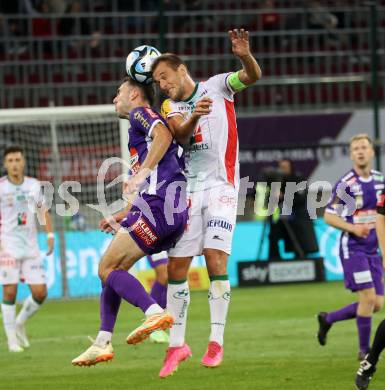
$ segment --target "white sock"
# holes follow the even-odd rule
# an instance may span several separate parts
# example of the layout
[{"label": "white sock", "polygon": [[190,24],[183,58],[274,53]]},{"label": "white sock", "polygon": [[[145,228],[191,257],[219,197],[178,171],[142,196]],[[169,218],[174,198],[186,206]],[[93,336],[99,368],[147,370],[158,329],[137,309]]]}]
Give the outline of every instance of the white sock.
[{"label": "white sock", "polygon": [[156,314],[160,314],[164,312],[164,309],[162,308],[157,304],[152,304],[152,305],[148,307],[144,314],[147,316],[150,316]]},{"label": "white sock", "polygon": [[170,330],[170,338],[169,347],[176,347],[183,346],[185,341],[185,334],[187,318],[188,307],[190,302],[190,297],[189,286],[187,281],[181,283],[169,282],[167,292],[167,310],[174,318],[174,323]]},{"label": "white sock", "polygon": [[210,283],[209,294],[208,298],[209,302],[211,323],[211,332],[209,340],[216,342],[222,346],[224,341],[224,332],[226,321],[228,309],[230,301],[230,284],[229,280],[212,280]]},{"label": "white sock", "polygon": [[22,308],[18,314],[16,319],[16,323],[20,325],[24,325],[28,318],[30,317],[40,308],[41,304],[39,304],[33,299],[32,295],[29,295],[25,300],[23,304]]},{"label": "white sock", "polygon": [[112,333],[107,331],[99,331],[94,343],[95,344],[99,346],[104,347],[106,344],[111,342],[112,338]]},{"label": "white sock", "polygon": [[8,341],[8,345],[18,345],[18,342],[16,336],[16,305],[14,304],[11,305],[2,303],[1,305],[3,320],[4,327],[5,331]]}]

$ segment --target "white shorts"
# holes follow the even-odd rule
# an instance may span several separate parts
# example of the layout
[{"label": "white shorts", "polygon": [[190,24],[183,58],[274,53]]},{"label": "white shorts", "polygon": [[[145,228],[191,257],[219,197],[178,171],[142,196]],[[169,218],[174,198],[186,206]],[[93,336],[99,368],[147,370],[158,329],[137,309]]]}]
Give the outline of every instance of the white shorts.
[{"label": "white shorts", "polygon": [[238,192],[231,184],[225,184],[207,190],[188,193],[189,207],[189,218],[185,232],[174,248],[171,248],[168,252],[169,256],[174,257],[185,257],[201,255],[204,248],[217,249],[231,255],[232,239],[236,221],[238,196]]},{"label": "white shorts", "polygon": [[40,256],[36,257],[17,260],[8,255],[3,253],[4,254],[0,254],[0,285],[13,284],[17,284],[20,282],[33,285],[38,284],[46,284],[46,273],[42,258]]}]

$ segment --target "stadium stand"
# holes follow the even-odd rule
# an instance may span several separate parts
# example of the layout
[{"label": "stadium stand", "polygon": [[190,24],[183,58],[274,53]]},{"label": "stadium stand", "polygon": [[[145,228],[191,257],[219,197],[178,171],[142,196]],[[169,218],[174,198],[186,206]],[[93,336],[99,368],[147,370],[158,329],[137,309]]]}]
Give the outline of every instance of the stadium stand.
[{"label": "stadium stand", "polygon": [[[371,98],[370,77],[369,9],[361,0],[317,1],[265,1],[199,0],[187,2],[172,0],[164,0],[164,10],[159,9],[159,1],[98,1],[66,2],[62,0],[41,1],[26,0],[18,2],[2,2],[0,6],[0,81],[3,85],[0,91],[0,107],[5,108],[97,104],[111,103],[114,88],[125,73],[124,60],[132,48],[144,43],[160,47],[159,30],[165,28],[165,50],[182,54],[189,63],[194,77],[205,78],[211,74],[228,71],[238,67],[237,61],[231,56],[226,30],[236,27],[246,27],[251,32],[252,46],[262,66],[264,75],[257,88],[251,89],[239,98],[238,106],[241,111],[261,110],[321,108],[335,107],[343,103],[345,107],[369,104]],[[385,39],[385,0],[380,0],[378,11],[378,36],[380,79],[379,91],[380,99],[384,101]]]}]

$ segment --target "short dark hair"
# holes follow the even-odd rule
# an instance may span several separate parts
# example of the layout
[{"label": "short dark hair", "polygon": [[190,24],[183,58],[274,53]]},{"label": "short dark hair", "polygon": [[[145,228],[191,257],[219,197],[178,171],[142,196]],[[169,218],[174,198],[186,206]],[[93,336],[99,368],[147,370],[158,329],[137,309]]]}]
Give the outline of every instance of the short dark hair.
[{"label": "short dark hair", "polygon": [[127,76],[123,79],[123,83],[128,83],[132,86],[139,88],[142,94],[143,98],[149,102],[150,106],[153,106],[155,101],[155,93],[154,88],[152,83],[147,85],[148,84],[144,84],[140,83],[128,76]]},{"label": "short dark hair", "polygon": [[24,150],[21,146],[17,145],[11,145],[6,148],[3,153],[3,160],[8,154],[15,153],[21,153],[24,157]]},{"label": "short dark hair", "polygon": [[153,72],[155,69],[160,63],[165,62],[174,70],[178,70],[176,69],[181,65],[187,66],[186,64],[180,57],[173,53],[164,53],[155,59],[151,68]]}]

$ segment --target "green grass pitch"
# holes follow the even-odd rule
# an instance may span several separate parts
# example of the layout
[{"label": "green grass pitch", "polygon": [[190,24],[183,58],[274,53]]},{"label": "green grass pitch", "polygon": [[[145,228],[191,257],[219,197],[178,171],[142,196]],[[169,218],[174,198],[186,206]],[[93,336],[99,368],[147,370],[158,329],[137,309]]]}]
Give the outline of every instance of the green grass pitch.
[{"label": "green grass pitch", "polygon": [[[355,296],[344,290],[342,283],[323,283],[259,288],[233,289],[228,324],[226,332],[225,357],[222,367],[210,369],[200,366],[200,360],[205,350],[209,333],[209,315],[206,292],[192,293],[187,332],[187,340],[193,350],[193,357],[182,364],[176,374],[166,379],[157,378],[163,360],[165,346],[146,342],[137,346],[125,345],[125,335],[140,323],[142,316],[139,310],[123,302],[113,341],[116,355],[112,362],[89,368],[72,367],[70,361],[91,344],[86,335],[96,336],[98,325],[98,300],[49,301],[28,324],[31,348],[22,354],[11,354],[7,352],[3,330],[0,335],[0,389],[51,390],[71,389],[75,390],[142,389],[216,389],[259,389],[332,390],[354,389],[353,381],[357,367],[357,335],[355,321],[345,321],[332,327],[327,347],[320,347],[315,339],[316,327],[315,314],[322,309],[329,310],[350,303]],[[385,364],[380,362],[378,371],[370,387],[371,390],[383,389],[385,384]],[[376,314],[373,330],[384,315]]]}]

